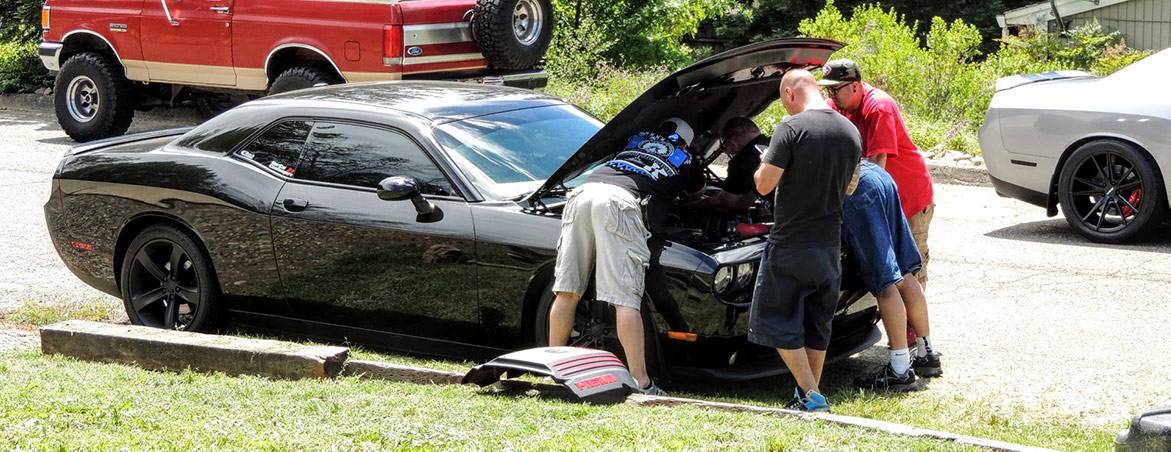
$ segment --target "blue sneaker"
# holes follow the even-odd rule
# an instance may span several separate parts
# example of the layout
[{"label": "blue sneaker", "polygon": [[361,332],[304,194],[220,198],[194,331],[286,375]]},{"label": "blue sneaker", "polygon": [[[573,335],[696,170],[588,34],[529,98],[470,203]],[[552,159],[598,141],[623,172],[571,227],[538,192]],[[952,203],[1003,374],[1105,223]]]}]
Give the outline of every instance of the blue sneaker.
[{"label": "blue sneaker", "polygon": [[831,410],[827,400],[824,396],[816,391],[808,391],[803,398],[801,395],[801,390],[799,387],[795,389],[795,394],[794,399],[785,407],[788,409],[801,411],[818,412],[830,412]]}]

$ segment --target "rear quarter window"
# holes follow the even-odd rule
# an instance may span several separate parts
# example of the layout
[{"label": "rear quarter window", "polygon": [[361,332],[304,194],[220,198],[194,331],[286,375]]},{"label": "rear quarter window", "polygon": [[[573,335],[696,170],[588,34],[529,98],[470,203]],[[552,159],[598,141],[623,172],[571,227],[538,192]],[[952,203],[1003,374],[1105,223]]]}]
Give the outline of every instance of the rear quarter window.
[{"label": "rear quarter window", "polygon": [[297,120],[292,120],[279,123],[270,128],[250,143],[234,153],[239,157],[254,162],[269,169],[288,176],[293,176],[299,157],[308,136],[313,126],[313,122]]}]

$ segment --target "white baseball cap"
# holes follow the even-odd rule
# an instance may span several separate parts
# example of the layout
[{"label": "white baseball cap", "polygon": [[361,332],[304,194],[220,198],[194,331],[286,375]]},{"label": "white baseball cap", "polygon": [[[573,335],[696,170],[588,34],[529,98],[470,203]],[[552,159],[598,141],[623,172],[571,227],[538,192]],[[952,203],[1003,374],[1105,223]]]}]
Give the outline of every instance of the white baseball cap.
[{"label": "white baseball cap", "polygon": [[694,132],[687,122],[677,117],[672,117],[663,122],[673,122],[676,126],[675,133],[688,144],[691,144],[694,137]]}]

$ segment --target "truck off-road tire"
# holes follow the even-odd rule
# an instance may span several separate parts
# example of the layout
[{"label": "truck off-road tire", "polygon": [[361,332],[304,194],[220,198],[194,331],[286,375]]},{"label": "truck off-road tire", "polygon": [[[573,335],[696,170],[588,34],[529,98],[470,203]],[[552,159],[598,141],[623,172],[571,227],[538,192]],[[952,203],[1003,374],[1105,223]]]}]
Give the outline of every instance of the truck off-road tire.
[{"label": "truck off-road tire", "polygon": [[270,86],[269,90],[269,94],[276,94],[295,90],[340,83],[343,81],[339,77],[329,70],[316,67],[304,66],[298,66],[286,70],[279,75]]},{"label": "truck off-road tire", "polygon": [[54,86],[54,105],[58,121],[64,131],[75,141],[82,142],[121,135],[129,128],[134,112],[134,102],[131,95],[129,83],[124,74],[123,69],[114,56],[106,53],[84,52],[69,58],[62,66]]},{"label": "truck off-road tire", "polygon": [[472,22],[473,38],[491,66],[498,69],[513,70],[534,68],[544,56],[548,48],[552,37],[554,22],[553,8],[550,0],[479,0],[475,6]]}]

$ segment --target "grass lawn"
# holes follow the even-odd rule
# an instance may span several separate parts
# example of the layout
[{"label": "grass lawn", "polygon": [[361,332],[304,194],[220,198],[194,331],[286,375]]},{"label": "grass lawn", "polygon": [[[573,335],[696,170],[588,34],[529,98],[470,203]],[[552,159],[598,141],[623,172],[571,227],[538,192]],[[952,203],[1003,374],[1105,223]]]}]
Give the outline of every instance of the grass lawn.
[{"label": "grass lawn", "polygon": [[374,448],[591,449],[607,446],[662,449],[950,449],[958,447],[947,442],[918,440],[788,417],[712,412],[690,407],[646,408],[625,405],[593,406],[525,393],[513,394],[467,386],[433,386],[345,378],[334,380],[289,382],[250,377],[154,372],[126,366],[89,363],[32,352],[10,352],[0,356],[0,442],[8,447],[36,449],[180,449],[203,448],[250,449],[365,449]]},{"label": "grass lawn", "polygon": [[[615,446],[628,449],[755,449],[946,450],[966,448],[946,441],[916,439],[789,417],[708,411],[692,407],[591,406],[532,393],[503,392],[496,388],[420,385],[348,378],[318,381],[271,381],[263,378],[146,371],[128,366],[90,363],[25,351],[0,353],[0,443],[12,448],[45,449],[178,449],[207,448],[284,450],[291,449],[473,448],[480,449],[590,449]],[[1113,432],[1084,430],[1079,427],[1022,423],[1005,419],[989,423],[988,414],[969,404],[918,406],[921,413],[904,406],[905,398],[855,396],[833,398],[835,411],[1017,442],[1067,449],[1108,449]],[[448,370],[466,371],[468,363],[414,359],[357,351],[354,358],[381,359]],[[701,396],[727,401],[779,406],[783,401],[715,394],[688,393],[681,386],[680,396]],[[741,386],[737,391],[778,393],[772,386]]]}]

